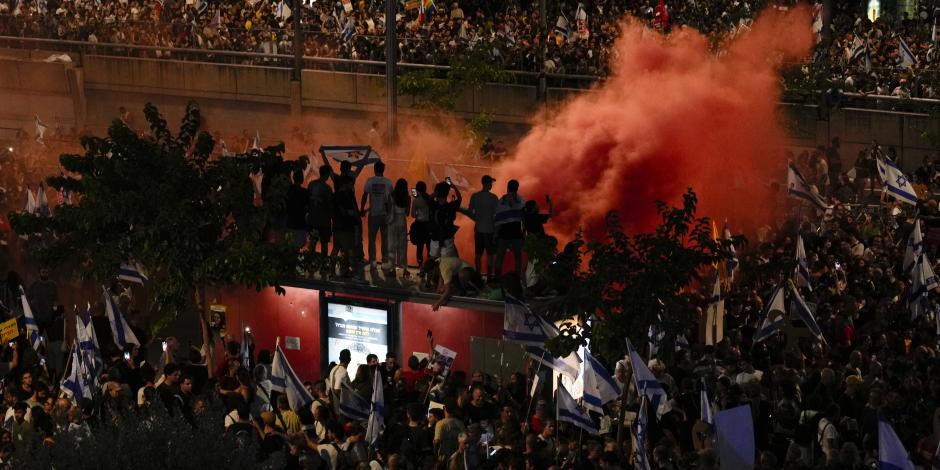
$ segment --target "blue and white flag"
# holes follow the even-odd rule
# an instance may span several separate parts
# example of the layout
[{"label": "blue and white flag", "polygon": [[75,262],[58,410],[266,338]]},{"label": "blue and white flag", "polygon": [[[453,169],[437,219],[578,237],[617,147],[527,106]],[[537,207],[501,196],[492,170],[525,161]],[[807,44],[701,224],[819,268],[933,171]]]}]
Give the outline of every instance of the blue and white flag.
[{"label": "blue and white flag", "polygon": [[27,185],[26,190],[26,199],[24,209],[24,213],[36,215],[38,211],[38,206],[35,195]]},{"label": "blue and white flag", "polygon": [[46,191],[45,185],[42,183],[40,183],[37,190],[36,203],[36,215],[43,217],[47,217],[51,216],[51,211]]},{"label": "blue and white flag", "polygon": [[569,423],[588,432],[591,436],[599,433],[598,428],[587,411],[581,409],[565,387],[562,385],[557,388],[557,411],[558,421]]},{"label": "blue and white flag", "polygon": [[728,257],[726,261],[726,271],[729,282],[733,282],[734,278],[734,273],[739,263],[736,253],[736,250],[732,242],[732,235],[726,220],[723,229],[723,238],[728,244]]},{"label": "blue and white flag", "polygon": [[276,12],[275,16],[281,20],[285,20],[291,17],[292,13],[291,9],[284,0],[281,0],[276,6]]},{"label": "blue and white flag", "polygon": [[900,201],[915,205],[917,204],[918,198],[912,185],[909,178],[906,177],[901,169],[897,167],[895,163],[880,156],[877,159],[878,170],[886,192]]},{"label": "blue and white flag", "polygon": [[384,419],[385,407],[383,383],[379,372],[374,372],[372,401],[370,413],[365,437],[367,442],[373,446],[376,445],[385,428]]},{"label": "blue and white flag", "polygon": [[798,234],[796,246],[796,266],[794,270],[794,280],[797,285],[806,289],[812,293],[811,277],[808,266],[808,262],[803,241],[802,236]]},{"label": "blue and white flag", "polygon": [[355,35],[356,31],[354,22],[352,17],[347,17],[346,23],[341,32],[340,35],[341,40],[345,43],[348,43]]},{"label": "blue and white flag", "polygon": [[103,301],[105,306],[105,310],[111,327],[115,343],[121,350],[126,350],[129,345],[140,346],[140,343],[121,312],[119,307],[115,304],[110,292],[103,286]]},{"label": "blue and white flag", "polygon": [[889,423],[883,419],[879,419],[878,424],[878,446],[879,468],[882,470],[914,470],[914,466],[909,457],[908,454],[899,438]]},{"label": "blue and white flag", "polygon": [[271,389],[283,393],[287,396],[289,405],[294,410],[299,410],[313,402],[314,398],[304,386],[303,383],[291,367],[278,343],[276,344],[275,353],[271,368],[270,381],[271,385]]},{"label": "blue and white flag", "polygon": [[898,68],[911,68],[918,63],[915,55],[903,38],[899,34],[898,39]]},{"label": "blue and white flag", "polygon": [[241,360],[245,369],[251,371],[251,363],[250,332],[250,328],[246,326],[244,322],[242,322],[242,337],[240,351]]},{"label": "blue and white flag", "polygon": [[700,420],[709,425],[714,426],[715,420],[713,405],[709,397],[704,378],[702,378],[700,386]]},{"label": "blue and white flag", "polygon": [[762,323],[754,335],[753,340],[756,343],[764,340],[770,337],[778,331],[782,331],[784,326],[786,313],[785,304],[785,290],[783,286],[778,286],[775,289],[770,300],[765,307],[762,317],[763,319]]},{"label": "blue and white flag", "polygon": [[85,398],[92,398],[92,386],[89,373],[76,346],[73,344],[70,354],[71,361],[69,374],[63,377],[60,388],[63,394],[76,404]]},{"label": "blue and white flag", "polygon": [[26,334],[29,341],[34,350],[38,351],[41,344],[42,343],[38,326],[38,324],[34,316],[22,286],[20,286],[20,294],[23,310],[24,318],[24,322],[26,329]]},{"label": "blue and white flag", "polygon": [[812,334],[821,342],[825,342],[824,336],[820,328],[808,306],[796,289],[790,286],[790,309],[791,317],[794,316],[803,322]]},{"label": "blue and white flag", "polygon": [[520,300],[507,295],[504,302],[504,331],[503,336],[506,340],[521,343],[530,357],[557,372],[564,374],[574,380],[578,378],[580,366],[577,354],[573,353],[564,358],[556,358],[544,348],[545,342],[558,335],[558,329],[543,317],[532,311]]},{"label": "blue and white flag", "polygon": [[129,260],[120,264],[118,275],[118,279],[143,285],[145,281],[149,280],[149,279],[142,265],[138,262],[134,260]]},{"label": "blue and white flag", "polygon": [[788,188],[788,195],[801,199],[812,204],[818,208],[824,210],[830,208],[824,197],[819,194],[817,189],[808,183],[806,179],[802,176],[792,163],[788,167],[788,176],[787,180]]},{"label": "blue and white flag", "polygon": [[926,312],[928,293],[938,287],[938,280],[925,253],[921,253],[912,270],[912,284],[908,300],[908,305],[911,312],[911,319],[914,320]]},{"label": "blue and white flag", "polygon": [[369,419],[371,412],[371,404],[369,400],[356,393],[349,384],[343,382],[340,391],[338,409],[341,414],[357,421],[365,421]]},{"label": "blue and white flag", "polygon": [[582,351],[583,361],[581,365],[581,374],[578,380],[582,382],[583,386],[583,390],[582,399],[584,408],[590,410],[603,414],[603,405],[618,398],[621,394],[621,390],[619,386],[610,374],[599,361],[591,355],[586,348]]},{"label": "blue and white flag", "polygon": [[923,234],[919,218],[915,220],[915,222],[911,232],[908,237],[902,268],[904,272],[909,272],[913,267],[915,262],[923,251]]},{"label": "blue and white flag", "polygon": [[76,315],[76,339],[80,356],[92,378],[92,383],[97,387],[97,377],[104,365],[103,358],[91,318],[89,317],[87,323],[80,315]]},{"label": "blue and white flag", "polygon": [[651,405],[656,411],[657,418],[661,418],[661,416],[670,410],[670,406],[668,402],[668,397],[665,390],[662,385],[655,377],[638,353],[633,347],[628,338],[626,341],[630,359],[633,370],[636,389],[641,391],[648,398]]},{"label": "blue and white flag", "polygon": [[720,411],[715,415],[715,428],[720,466],[719,470],[748,470],[754,468],[756,452],[753,423],[750,405],[745,404],[731,409]]},{"label": "blue and white flag", "polygon": [[646,445],[646,441],[648,426],[648,412],[649,400],[644,389],[640,396],[640,401],[638,413],[632,427],[635,444],[634,465],[635,470],[650,470],[650,465],[647,453]]},{"label": "blue and white flag", "polygon": [[723,332],[724,328],[723,324],[725,312],[724,301],[721,297],[721,276],[716,276],[713,292],[706,310],[705,341],[705,345],[714,346],[723,340]]},{"label": "blue and white flag", "polygon": [[48,125],[42,122],[38,115],[35,115],[35,121],[36,135],[35,140],[37,143],[44,144],[44,132],[48,129]]},{"label": "blue and white flag", "polygon": [[319,149],[322,156],[340,162],[348,161],[355,166],[362,166],[374,163],[380,161],[381,157],[369,146],[349,146],[321,145]]}]

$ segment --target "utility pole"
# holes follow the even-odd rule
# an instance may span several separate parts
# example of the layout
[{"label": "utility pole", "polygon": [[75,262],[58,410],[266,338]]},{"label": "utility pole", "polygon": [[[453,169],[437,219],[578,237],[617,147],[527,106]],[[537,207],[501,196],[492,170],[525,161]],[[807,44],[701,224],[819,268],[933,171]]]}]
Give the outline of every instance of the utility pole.
[{"label": "utility pole", "polygon": [[395,143],[397,135],[397,71],[396,67],[398,54],[398,42],[396,28],[397,0],[386,0],[386,16],[385,20],[386,36],[386,65],[387,121],[387,143],[390,147]]},{"label": "utility pole", "polygon": [[292,28],[294,33],[293,38],[293,48],[294,52],[292,80],[300,82],[301,78],[302,62],[304,50],[304,36],[301,24],[301,16],[303,13],[303,6],[300,0],[292,0],[291,3],[292,13],[291,11]]},{"label": "utility pole", "polygon": [[547,79],[545,67],[547,50],[548,35],[547,10],[546,0],[539,0],[539,4],[540,30],[541,32],[539,57],[540,63],[538,67],[539,72],[537,97],[539,101],[543,102],[547,101]]}]

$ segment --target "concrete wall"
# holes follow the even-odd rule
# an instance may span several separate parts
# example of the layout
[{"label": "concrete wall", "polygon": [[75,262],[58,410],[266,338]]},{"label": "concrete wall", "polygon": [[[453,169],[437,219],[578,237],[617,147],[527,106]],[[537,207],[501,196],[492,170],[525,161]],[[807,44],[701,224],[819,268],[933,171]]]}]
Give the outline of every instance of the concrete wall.
[{"label": "concrete wall", "polygon": [[[43,62],[50,52],[0,49],[0,127],[28,127],[36,113],[48,121],[57,119],[65,125],[87,126],[95,131],[104,130],[122,105],[137,115],[147,101],[157,104],[170,122],[176,122],[190,98],[200,101],[209,129],[257,130],[273,139],[285,135],[292,126],[323,128],[336,125],[359,130],[367,120],[384,118],[386,95],[384,76],[322,70],[304,70],[299,84],[291,84],[289,69],[284,68],[86,55],[74,56],[71,64]],[[934,151],[925,133],[940,134],[940,121],[923,114],[903,114],[863,109],[840,109],[824,117],[814,105],[783,105],[781,114],[797,147],[813,147],[837,136],[843,140],[843,155],[848,161],[873,138],[884,145],[896,147],[906,166],[916,165],[925,153]],[[514,126],[517,131],[524,130],[533,111],[539,108],[535,87],[508,84],[486,86],[460,97],[456,107],[458,115],[469,118],[485,111],[493,116],[496,124]],[[550,89],[548,106],[555,106],[582,90]],[[399,96],[400,113],[404,115],[425,114],[406,96]]]}]

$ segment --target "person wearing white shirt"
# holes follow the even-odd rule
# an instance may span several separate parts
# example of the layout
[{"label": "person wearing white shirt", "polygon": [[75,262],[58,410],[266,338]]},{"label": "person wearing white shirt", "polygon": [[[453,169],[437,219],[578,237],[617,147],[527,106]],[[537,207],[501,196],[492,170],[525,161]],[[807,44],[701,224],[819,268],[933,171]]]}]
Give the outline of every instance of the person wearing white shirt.
[{"label": "person wearing white shirt", "polygon": [[328,390],[334,409],[338,416],[340,397],[345,384],[346,387],[351,386],[347,370],[347,367],[351,360],[351,352],[347,349],[340,351],[339,362],[330,372],[328,379]]}]

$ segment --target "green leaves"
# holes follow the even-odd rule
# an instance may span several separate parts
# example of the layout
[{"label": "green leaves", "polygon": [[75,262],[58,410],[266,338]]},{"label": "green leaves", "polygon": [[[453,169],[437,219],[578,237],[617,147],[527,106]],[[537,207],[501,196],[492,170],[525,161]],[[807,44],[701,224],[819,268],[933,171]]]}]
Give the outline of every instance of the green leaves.
[{"label": "green leaves", "polygon": [[[604,239],[590,241],[583,251],[579,248],[576,254],[569,254],[567,262],[581,263],[581,257],[588,259],[586,268],[569,270],[569,278],[565,283],[571,287],[563,302],[551,309],[550,316],[563,323],[560,336],[551,341],[548,347],[553,354],[564,355],[585,343],[585,338],[590,338],[592,351],[610,360],[622,357],[626,350],[624,338],[629,338],[636,344],[645,344],[651,324],[666,332],[665,342],[673,344],[677,334],[684,334],[695,310],[695,298],[688,289],[695,281],[701,281],[704,273],[711,273],[711,265],[726,257],[726,247],[712,238],[710,219],[696,217],[697,196],[689,188],[679,207],[672,207],[662,202],[655,203],[663,221],[653,232],[631,235],[624,232],[616,213],[609,213],[607,220],[607,232]],[[661,349],[666,355],[673,350],[670,346]]]},{"label": "green leaves", "polygon": [[[199,131],[201,120],[198,104],[189,103],[177,137],[172,136],[157,109],[148,103],[144,111],[151,134],[142,138],[117,119],[110,127],[106,138],[90,137],[83,138],[84,155],[61,155],[63,174],[46,179],[51,187],[78,195],[73,206],[57,207],[53,217],[42,218],[27,214],[11,214],[11,224],[17,233],[30,235],[29,252],[41,262],[55,265],[75,261],[85,266],[83,274],[100,282],[112,280],[120,264],[131,255],[142,264],[149,274],[153,309],[164,321],[189,307],[197,286],[238,284],[261,289],[295,274],[300,263],[295,253],[283,240],[267,241],[265,236],[283,220],[290,172],[302,164],[283,160],[283,145],[210,161],[215,142],[207,133]],[[254,188],[248,173],[260,167],[264,173],[264,204],[254,206]]]}]

